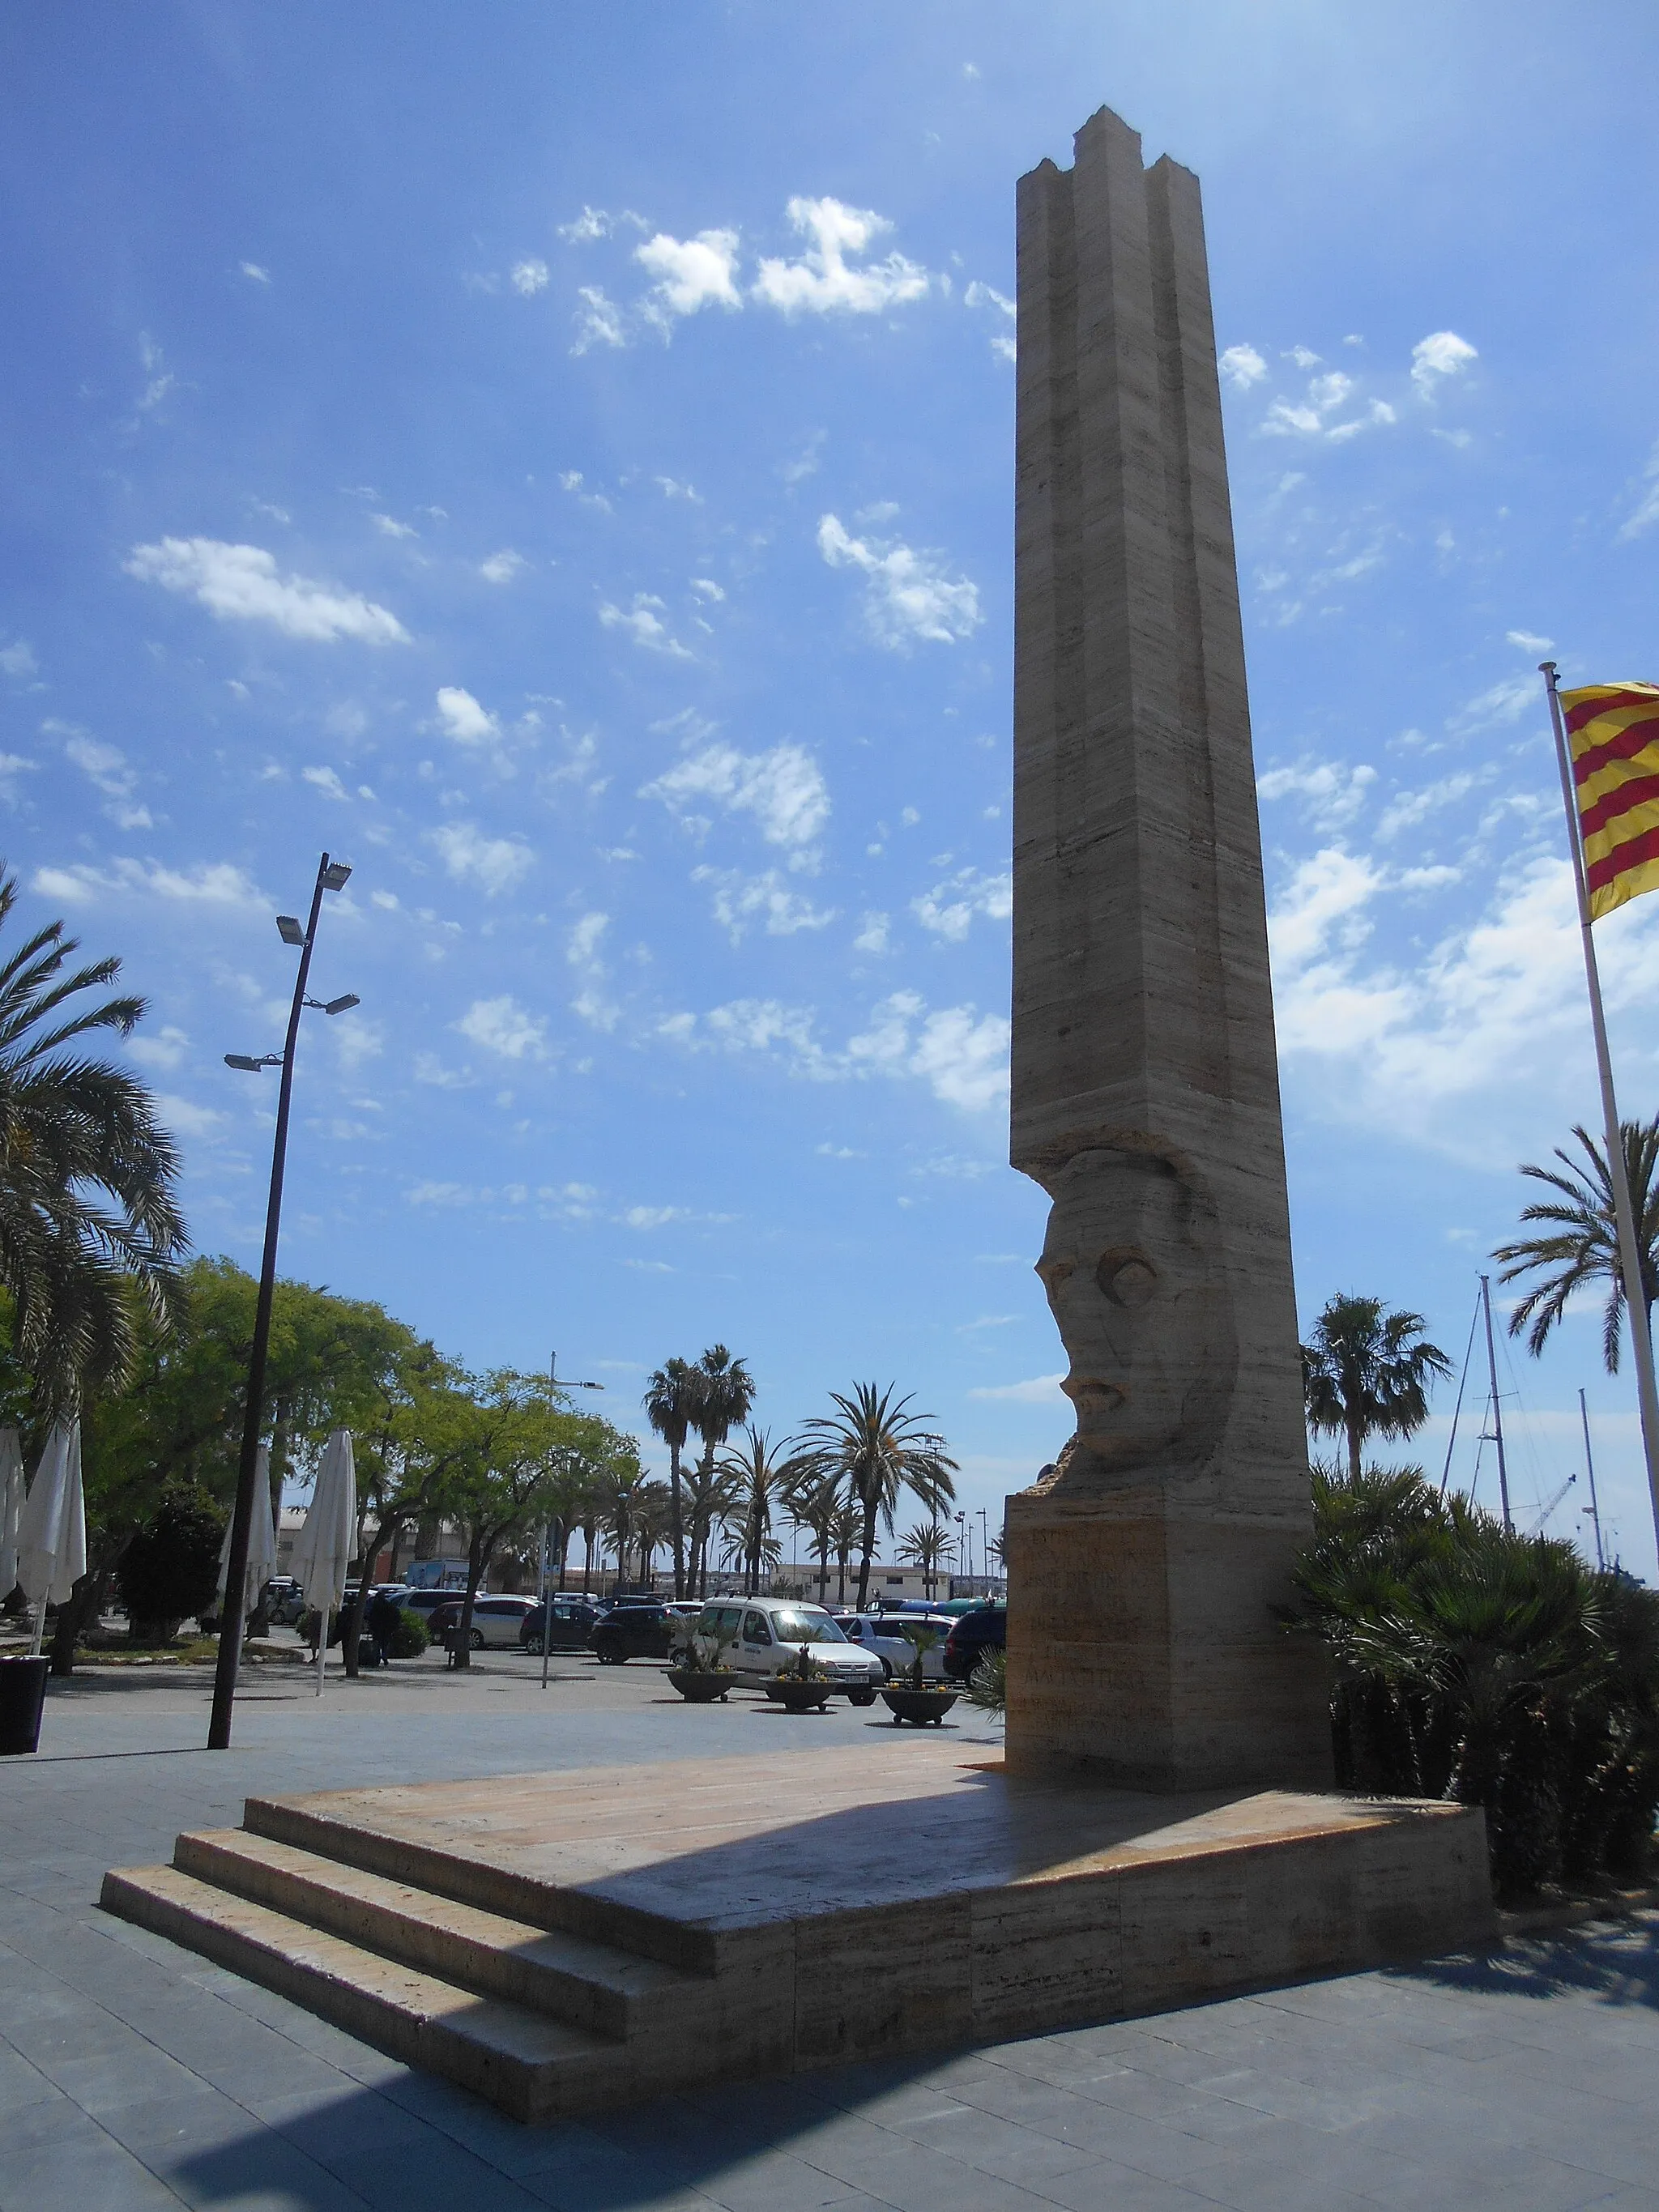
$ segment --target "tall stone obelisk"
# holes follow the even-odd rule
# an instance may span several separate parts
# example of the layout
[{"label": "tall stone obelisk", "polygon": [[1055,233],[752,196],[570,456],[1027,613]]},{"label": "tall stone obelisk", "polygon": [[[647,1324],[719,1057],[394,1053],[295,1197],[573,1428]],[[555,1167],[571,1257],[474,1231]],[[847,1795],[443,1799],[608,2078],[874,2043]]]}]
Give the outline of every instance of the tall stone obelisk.
[{"label": "tall stone obelisk", "polygon": [[1066,1351],[1078,1430],[1053,1472],[1008,1502],[1008,1765],[1027,1775],[1081,1770],[1137,1788],[1329,1784],[1330,1728],[1316,1646],[1285,1634],[1272,1613],[1311,1521],[1264,900],[1236,567],[1199,181],[1166,157],[1143,169],[1139,137],[1103,108],[1077,134],[1071,172],[1046,161],[1019,182],[1012,1161],[1054,1200],[1040,1273]]}]

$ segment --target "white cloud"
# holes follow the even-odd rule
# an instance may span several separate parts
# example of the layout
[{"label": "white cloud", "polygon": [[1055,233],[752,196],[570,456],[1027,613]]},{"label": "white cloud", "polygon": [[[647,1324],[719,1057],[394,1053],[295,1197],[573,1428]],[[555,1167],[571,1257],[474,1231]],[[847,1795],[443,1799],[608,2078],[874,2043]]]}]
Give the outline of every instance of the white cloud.
[{"label": "white cloud", "polygon": [[262,266],[247,260],[242,260],[240,264],[240,272],[250,280],[268,287],[271,281],[269,271]]},{"label": "white cloud", "polygon": [[990,339],[991,350],[1000,358],[1012,362],[1017,359],[1017,343],[1012,326],[1017,321],[1017,304],[1013,300],[977,280],[968,284],[964,295],[965,305],[971,310],[988,306],[1000,318],[1001,326],[994,330]]},{"label": "white cloud", "polygon": [[503,549],[480,563],[478,573],[484,580],[498,586],[510,583],[527,564],[524,557],[511,549]]},{"label": "white cloud", "polygon": [[331,767],[315,766],[304,768],[301,772],[303,780],[322,791],[331,798],[342,802],[349,802],[349,795],[337,774]]},{"label": "white cloud", "polygon": [[1265,379],[1267,374],[1267,364],[1257,350],[1248,343],[1239,343],[1230,346],[1220,355],[1218,364],[1221,375],[1234,389],[1242,391]]},{"label": "white cloud", "polygon": [[967,1395],[973,1400],[1067,1407],[1069,1403],[1061,1388],[1064,1370],[1001,1386],[978,1386],[970,1388]]},{"label": "white cloud", "polygon": [[168,1024],[152,1035],[135,1036],[128,1042],[127,1049],[131,1056],[144,1066],[169,1071],[180,1064],[189,1044],[188,1034],[176,1026]]},{"label": "white cloud", "polygon": [[83,863],[69,867],[42,866],[34,872],[32,887],[43,896],[79,902],[92,902],[112,892],[138,893],[182,904],[216,906],[264,910],[269,903],[243,871],[231,863],[204,863],[186,872],[155,864],[122,860],[115,862],[106,875]]},{"label": "white cloud", "polygon": [[693,871],[692,882],[714,884],[713,913],[717,922],[728,932],[734,945],[739,943],[751,921],[763,921],[768,935],[784,936],[823,928],[836,918],[835,909],[817,909],[800,895],[788,889],[778,871],[772,868],[756,877],[745,877],[737,871],[723,872],[703,866]]},{"label": "white cloud", "polygon": [[447,1067],[430,1050],[416,1053],[413,1064],[414,1079],[426,1086],[453,1090],[471,1087],[474,1080],[470,1070],[453,1070]]},{"label": "white cloud", "polygon": [[215,1136],[226,1119],[222,1113],[173,1094],[157,1093],[154,1102],[161,1124],[176,1136],[201,1140]]},{"label": "white cloud", "polygon": [[461,745],[476,745],[498,743],[501,734],[497,715],[484,709],[480,702],[465,688],[443,685],[436,692],[436,703],[443,732]]},{"label": "white cloud", "polygon": [[763,258],[751,295],[791,317],[800,313],[875,313],[926,295],[932,281],[925,269],[894,251],[883,261],[851,268],[846,257],[863,254],[874,240],[890,231],[893,225],[872,211],[854,210],[831,198],[818,199],[794,197],[787,204],[791,226],[811,241],[799,261]]},{"label": "white cloud", "polygon": [[582,471],[567,470],[560,473],[559,482],[562,489],[578,499],[580,503],[606,514],[613,513],[612,502],[605,493],[587,488]]},{"label": "white cloud", "polygon": [[120,749],[94,739],[72,726],[50,719],[42,724],[43,733],[63,736],[64,754],[100,790],[112,798],[125,799],[135,789],[136,777]]},{"label": "white cloud", "polygon": [[947,575],[937,554],[915,550],[902,544],[851,537],[835,514],[826,514],[818,524],[817,542],[822,558],[833,568],[854,567],[866,577],[865,612],[872,631],[880,643],[900,649],[915,640],[951,643],[969,636],[981,620],[976,589],[970,580]]},{"label": "white cloud", "polygon": [[1306,762],[1268,771],[1257,779],[1258,796],[1269,802],[1293,796],[1302,800],[1304,815],[1322,830],[1336,830],[1351,822],[1362,808],[1368,789],[1376,781],[1376,771],[1368,765]]},{"label": "white cloud", "polygon": [[371,644],[408,641],[408,633],[391,611],[367,599],[301,576],[280,576],[274,556],[260,548],[200,538],[170,538],[136,547],[125,565],[128,574],[198,601],[218,619],[264,621],[293,638],[325,641],[348,636]]},{"label": "white cloud", "polygon": [[894,994],[873,1010],[870,1030],[849,1040],[846,1054],[852,1067],[894,1075],[910,1073],[927,1079],[936,1097],[948,1103],[971,1109],[985,1109],[1007,1098],[1010,1025],[1005,1018],[988,1014],[976,1018],[971,1005],[927,1013],[924,1003],[914,991]]},{"label": "white cloud", "polygon": [[960,942],[967,937],[973,918],[976,913],[994,920],[1007,920],[1012,913],[1012,875],[1006,872],[987,876],[970,867],[912,901],[912,910],[927,930],[947,942]]},{"label": "white cloud", "polygon": [[740,310],[743,301],[735,281],[738,235],[733,228],[701,231],[695,238],[682,241],[661,232],[635,248],[634,258],[657,281],[641,302],[641,313],[667,337],[675,320],[694,314],[707,306],[717,305],[732,311]]},{"label": "white cloud", "polygon": [[1474,787],[1477,780],[1472,773],[1460,773],[1413,792],[1398,793],[1389,803],[1377,825],[1377,836],[1385,841],[1392,838],[1406,828],[1413,827],[1440,809],[1455,803]]},{"label": "white cloud", "polygon": [[414,539],[419,534],[413,526],[402,522],[386,514],[376,512],[372,514],[371,519],[376,528],[381,534],[396,540]]},{"label": "white cloud", "polygon": [[691,484],[665,475],[654,476],[653,480],[666,499],[680,499],[695,505],[704,504],[703,497]]},{"label": "white cloud", "polygon": [[697,577],[690,580],[690,586],[694,592],[706,600],[716,603],[724,601],[727,595],[724,588],[716,581],[708,578]]},{"label": "white cloud", "polygon": [[429,833],[452,879],[474,883],[492,899],[514,887],[532,866],[535,854],[520,836],[492,840],[471,823],[452,823]]},{"label": "white cloud", "polygon": [[1297,367],[1304,371],[1320,364],[1322,357],[1307,347],[1299,343],[1291,349],[1285,357],[1292,360]]},{"label": "white cloud", "polygon": [[817,836],[830,817],[830,803],[826,784],[811,755],[797,744],[783,744],[759,754],[745,755],[729,744],[716,744],[687,758],[641,790],[640,796],[659,799],[680,817],[696,820],[696,802],[713,799],[730,811],[751,813],[767,842],[801,851]]},{"label": "white cloud", "polygon": [[520,261],[510,270],[510,281],[516,291],[523,296],[532,296],[545,288],[550,281],[550,272],[546,261],[532,257]]},{"label": "white cloud", "polygon": [[608,1033],[615,1029],[623,1012],[603,988],[608,972],[599,957],[599,949],[609,924],[609,917],[602,912],[592,911],[580,917],[571,929],[567,943],[566,959],[582,978],[581,989],[572,1003],[573,1010],[590,1026]]},{"label": "white cloud", "polygon": [[545,1024],[520,1008],[510,994],[475,1000],[464,1016],[453,1025],[458,1032],[479,1047],[509,1060],[542,1059],[545,1052]]},{"label": "white cloud", "polygon": [[1431,334],[1417,343],[1413,350],[1412,380],[1421,396],[1431,399],[1441,380],[1462,374],[1479,356],[1475,347],[1451,331],[1443,331]]},{"label": "white cloud", "polygon": [[426,1180],[410,1188],[406,1195],[406,1202],[413,1206],[463,1206],[471,1204],[477,1194],[470,1187],[451,1182]]},{"label": "white cloud", "polygon": [[603,912],[586,913],[572,928],[567,949],[567,957],[573,965],[584,966],[592,964],[597,958],[599,945],[609,924],[609,917]]},{"label": "white cloud", "polygon": [[653,1230],[674,1222],[690,1218],[688,1209],[672,1205],[656,1206],[636,1205],[627,1209],[620,1218],[623,1224],[637,1231]]},{"label": "white cloud", "polygon": [[631,608],[625,611],[609,602],[602,604],[598,613],[603,626],[623,629],[641,647],[662,653],[670,658],[689,659],[694,657],[684,646],[674,638],[661,618],[666,604],[653,594],[635,593]]},{"label": "white cloud", "polygon": [[1468,736],[1497,726],[1515,724],[1529,710],[1543,711],[1543,695],[1539,679],[1534,675],[1518,674],[1506,677],[1472,700],[1447,721],[1447,728],[1454,736]]},{"label": "white cloud", "polygon": [[557,236],[569,243],[588,243],[611,235],[620,225],[626,224],[642,230],[648,228],[643,218],[626,209],[613,216],[606,210],[585,205],[580,216],[569,222],[557,227]]},{"label": "white cloud", "polygon": [[597,343],[622,348],[627,342],[620,310],[599,287],[580,287],[577,295],[580,304],[575,313],[576,335],[569,351],[575,356],[583,355]]},{"label": "white cloud", "polygon": [[18,639],[0,648],[0,672],[15,679],[32,678],[39,673],[39,665],[32,648],[25,640]]},{"label": "white cloud", "polygon": [[1553,648],[1553,641],[1551,638],[1521,629],[1510,629],[1506,634],[1506,641],[1524,652],[1541,653],[1547,653]]},{"label": "white cloud", "polygon": [[884,912],[867,912],[862,916],[860,930],[854,940],[854,950],[874,955],[885,954],[889,950],[890,916]]},{"label": "white cloud", "polygon": [[[1659,444],[1656,444],[1644,471],[1645,490],[1618,533],[1620,542],[1627,542],[1659,520]],[[5,657],[0,654],[0,663]]]}]

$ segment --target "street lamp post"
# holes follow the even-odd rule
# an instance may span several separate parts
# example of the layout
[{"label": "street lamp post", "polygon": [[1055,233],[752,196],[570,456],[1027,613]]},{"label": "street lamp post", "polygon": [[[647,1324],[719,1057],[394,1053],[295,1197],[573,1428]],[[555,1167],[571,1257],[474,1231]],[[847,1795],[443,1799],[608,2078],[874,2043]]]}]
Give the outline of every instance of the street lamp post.
[{"label": "street lamp post", "polygon": [[[541,1686],[545,1689],[549,1680],[552,1600],[550,1577],[550,1519],[544,1522],[540,1568],[543,1621]],[[603,1391],[605,1385],[594,1382],[579,1381],[562,1383],[556,1375],[556,1350],[550,1352],[550,1402],[555,1402],[560,1389],[582,1389],[592,1391]],[[568,1533],[566,1529],[566,1547],[568,1552]],[[561,1565],[560,1577],[563,1581],[563,1568]]]},{"label": "street lamp post", "polygon": [[283,1054],[261,1055],[225,1054],[226,1065],[250,1073],[276,1065],[281,1075],[261,1273],[250,1357],[246,1398],[208,1744],[210,1749],[228,1749],[244,1621],[246,1570],[257,1478],[257,1457],[262,1415],[295,1059],[301,1013],[308,1006],[333,1016],[359,1003],[354,994],[325,1002],[307,999],[306,991],[323,893],[343,889],[352,871],[325,853],[320,860],[307,921],[302,932],[296,917],[279,915],[276,925],[285,943],[300,947],[301,957]]}]

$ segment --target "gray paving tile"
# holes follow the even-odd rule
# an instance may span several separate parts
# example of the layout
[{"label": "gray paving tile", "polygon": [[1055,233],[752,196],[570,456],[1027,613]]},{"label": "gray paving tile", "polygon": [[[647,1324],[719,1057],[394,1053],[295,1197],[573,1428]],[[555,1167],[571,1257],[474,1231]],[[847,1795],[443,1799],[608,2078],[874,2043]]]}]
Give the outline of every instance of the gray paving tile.
[{"label": "gray paving tile", "polygon": [[1048,2202],[1073,2212],[1212,2212],[1216,2200],[1196,2194],[1191,2188],[1109,2161],[1101,2161],[1043,2182],[1042,2194]]},{"label": "gray paving tile", "polygon": [[101,2134],[95,2139],[8,2147],[0,2174],[0,2212],[175,2212],[181,2197],[149,2172],[137,2158]]},{"label": "gray paving tile", "polygon": [[379,2149],[337,2148],[324,2160],[328,2171],[376,2212],[532,2212],[540,2201],[520,2185],[457,2143],[432,2136],[414,2153],[395,2145]]},{"label": "gray paving tile", "polygon": [[1098,2160],[1097,2152],[975,2107],[940,2100],[934,2112],[917,2113],[902,2121],[884,2120],[881,2124],[970,2167],[1008,2181],[1036,2188],[1049,2176],[1063,2174]]}]

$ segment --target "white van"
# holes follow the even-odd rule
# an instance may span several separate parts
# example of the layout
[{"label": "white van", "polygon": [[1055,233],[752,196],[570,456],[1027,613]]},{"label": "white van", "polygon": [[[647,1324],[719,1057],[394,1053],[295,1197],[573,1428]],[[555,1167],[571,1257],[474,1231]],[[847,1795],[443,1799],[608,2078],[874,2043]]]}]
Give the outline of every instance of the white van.
[{"label": "white van", "polygon": [[741,1679],[760,1684],[797,1662],[803,1645],[825,1677],[854,1705],[871,1705],[884,1678],[879,1658],[850,1644],[825,1608],[796,1601],[757,1597],[735,1602],[729,1601],[705,1605],[696,1625],[696,1639],[706,1658],[714,1659],[717,1644],[725,1646],[722,1656]]}]

